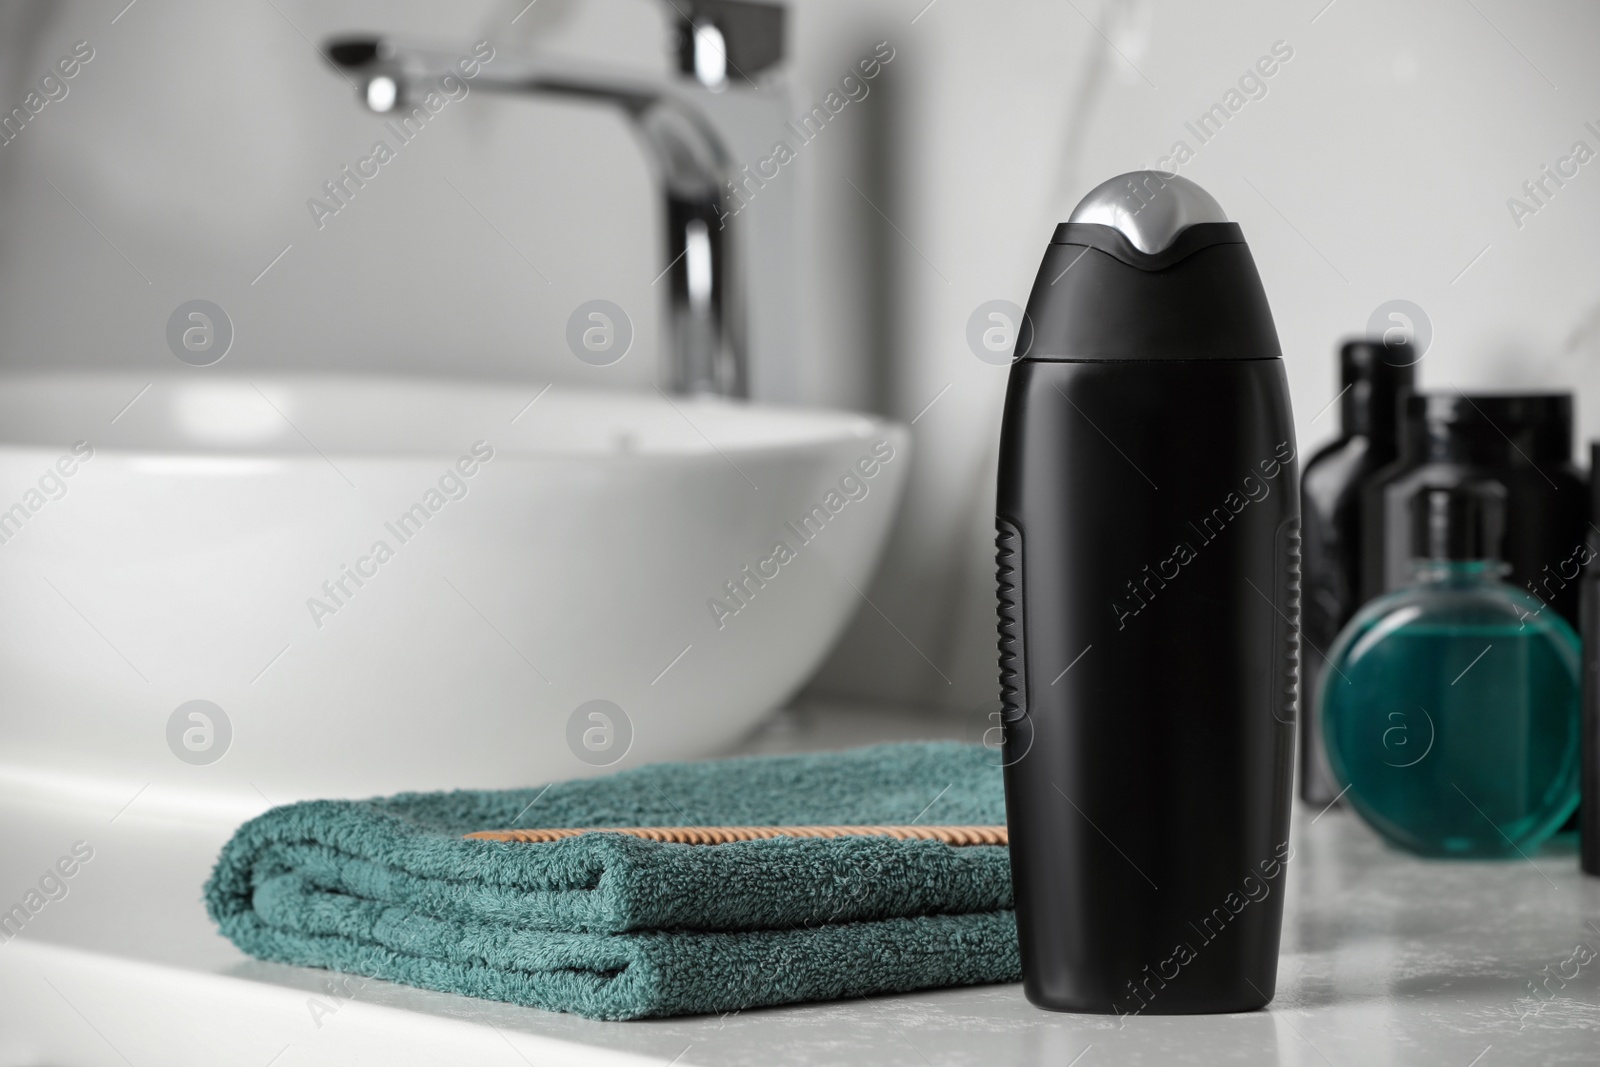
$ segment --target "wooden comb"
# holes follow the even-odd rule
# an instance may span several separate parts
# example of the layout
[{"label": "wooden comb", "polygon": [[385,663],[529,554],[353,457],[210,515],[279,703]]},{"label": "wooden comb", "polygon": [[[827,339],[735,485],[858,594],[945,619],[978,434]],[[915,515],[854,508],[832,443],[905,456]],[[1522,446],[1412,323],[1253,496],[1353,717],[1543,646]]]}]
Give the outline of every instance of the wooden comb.
[{"label": "wooden comb", "polygon": [[806,838],[885,837],[902,840],[932,840],[955,846],[1008,845],[1007,827],[988,825],[969,826],[862,825],[844,826],[597,827],[484,830],[465,834],[465,838],[505,842],[546,843],[592,833],[616,833],[659,842],[695,845],[713,845],[783,837]]}]

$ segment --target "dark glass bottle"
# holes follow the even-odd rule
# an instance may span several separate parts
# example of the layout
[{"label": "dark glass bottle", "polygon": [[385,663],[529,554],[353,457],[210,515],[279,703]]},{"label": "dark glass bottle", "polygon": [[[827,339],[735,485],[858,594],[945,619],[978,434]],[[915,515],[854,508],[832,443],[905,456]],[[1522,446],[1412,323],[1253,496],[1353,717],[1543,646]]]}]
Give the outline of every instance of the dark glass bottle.
[{"label": "dark glass bottle", "polygon": [[1580,653],[1577,636],[1565,620],[1531,595],[1501,580],[1508,567],[1497,558],[1506,492],[1496,483],[1464,483],[1450,488],[1424,487],[1416,493],[1411,510],[1415,544],[1411,582],[1361,608],[1332,648],[1321,692],[1329,759],[1352,807],[1386,839],[1411,851],[1437,857],[1524,858],[1571,815],[1578,801]]},{"label": "dark glass bottle", "polygon": [[1414,382],[1415,351],[1409,343],[1388,344],[1375,340],[1352,340],[1340,348],[1340,436],[1313,455],[1304,468],[1301,484],[1302,539],[1302,665],[1299,786],[1301,799],[1320,808],[1333,802],[1339,791],[1328,765],[1321,732],[1318,687],[1327,652],[1337,635],[1361,605],[1362,482],[1397,458],[1400,420],[1399,398]]}]

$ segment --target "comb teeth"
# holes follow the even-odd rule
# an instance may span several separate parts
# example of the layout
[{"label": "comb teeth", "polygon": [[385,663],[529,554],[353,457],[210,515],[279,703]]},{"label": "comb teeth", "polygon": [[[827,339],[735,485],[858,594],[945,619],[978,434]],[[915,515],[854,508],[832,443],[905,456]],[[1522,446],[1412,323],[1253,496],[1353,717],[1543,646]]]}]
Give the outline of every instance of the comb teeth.
[{"label": "comb teeth", "polygon": [[938,841],[953,846],[993,845],[1004,846],[1008,844],[1007,826],[972,826],[862,825],[849,826],[596,827],[487,830],[465,834],[468,839],[506,842],[547,843],[594,833],[615,833],[658,842],[694,845],[715,845],[783,837],[804,838],[888,837],[893,839]]}]

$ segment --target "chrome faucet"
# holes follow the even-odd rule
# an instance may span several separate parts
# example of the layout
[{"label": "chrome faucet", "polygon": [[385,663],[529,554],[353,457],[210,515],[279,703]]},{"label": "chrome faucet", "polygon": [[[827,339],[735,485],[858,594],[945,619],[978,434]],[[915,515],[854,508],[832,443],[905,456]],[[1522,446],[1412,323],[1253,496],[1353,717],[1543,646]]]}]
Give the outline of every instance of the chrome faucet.
[{"label": "chrome faucet", "polygon": [[[500,93],[561,96],[607,103],[626,113],[655,164],[666,228],[662,274],[668,282],[665,350],[668,356],[667,385],[672,392],[747,397],[751,388],[745,310],[747,295],[734,263],[732,208],[727,205],[735,168],[723,138],[705,115],[707,102],[782,60],[783,8],[750,0],[692,0],[672,5],[678,22],[677,79],[663,79],[553,59],[498,58],[471,78],[471,87]],[[358,80],[361,102],[376,113],[405,112],[449,75],[460,76],[461,53],[401,45],[386,37],[336,37],[325,45],[329,60]]]}]

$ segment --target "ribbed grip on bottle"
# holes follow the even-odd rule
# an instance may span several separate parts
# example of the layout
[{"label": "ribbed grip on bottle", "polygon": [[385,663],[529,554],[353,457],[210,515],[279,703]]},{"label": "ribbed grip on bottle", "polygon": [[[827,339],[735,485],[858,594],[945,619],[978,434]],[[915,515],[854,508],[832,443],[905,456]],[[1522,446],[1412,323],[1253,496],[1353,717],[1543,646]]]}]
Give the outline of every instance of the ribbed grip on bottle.
[{"label": "ribbed grip on bottle", "polygon": [[1294,723],[1297,718],[1297,702],[1299,682],[1301,592],[1301,538],[1299,517],[1292,517],[1281,524],[1276,534],[1275,571],[1273,604],[1275,609],[1273,643],[1274,659],[1281,665],[1273,681],[1271,704],[1275,718],[1284,723]]},{"label": "ribbed grip on bottle", "polygon": [[1026,712],[1026,680],[1023,631],[1021,534],[1017,527],[1003,518],[997,518],[996,523],[999,652],[1001,713],[1003,722],[1012,723],[1022,719]]}]

